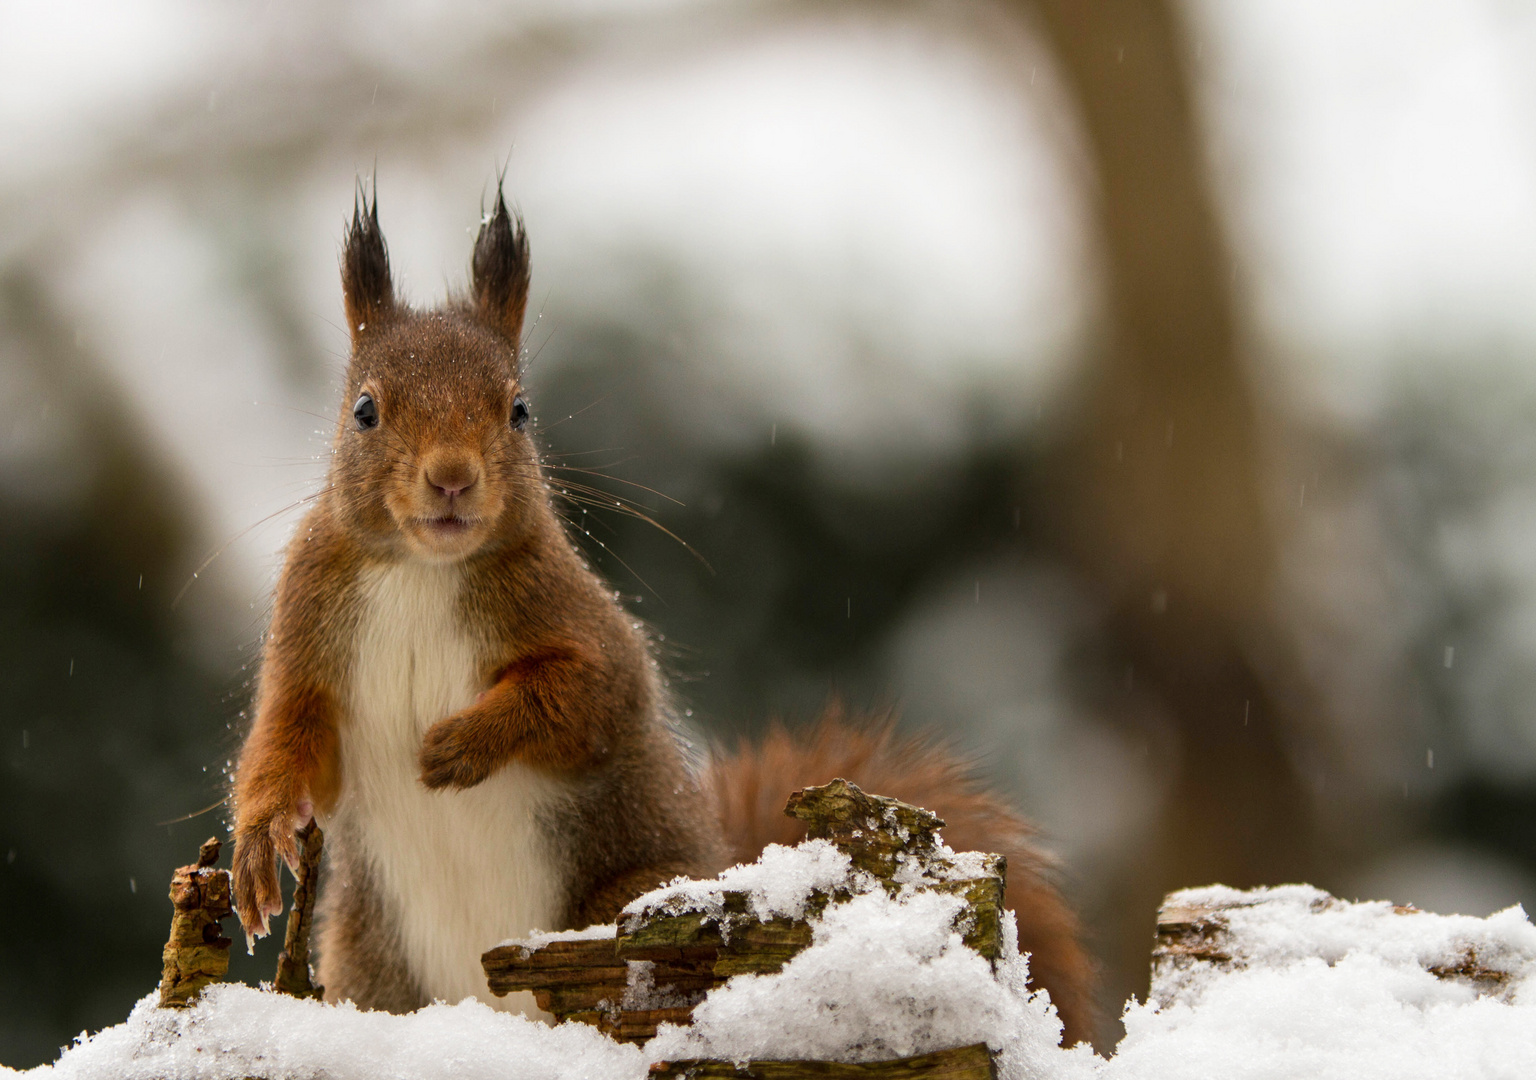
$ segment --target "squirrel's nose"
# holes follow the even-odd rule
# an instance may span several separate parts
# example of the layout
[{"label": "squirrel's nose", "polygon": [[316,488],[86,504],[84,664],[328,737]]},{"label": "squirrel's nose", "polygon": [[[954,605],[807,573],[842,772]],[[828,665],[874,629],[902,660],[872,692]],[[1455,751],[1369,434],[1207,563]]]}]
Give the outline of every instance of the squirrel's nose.
[{"label": "squirrel's nose", "polygon": [[479,470],[472,462],[465,460],[439,460],[428,465],[425,471],[426,480],[430,485],[449,498],[459,495],[473,486],[479,479]]}]

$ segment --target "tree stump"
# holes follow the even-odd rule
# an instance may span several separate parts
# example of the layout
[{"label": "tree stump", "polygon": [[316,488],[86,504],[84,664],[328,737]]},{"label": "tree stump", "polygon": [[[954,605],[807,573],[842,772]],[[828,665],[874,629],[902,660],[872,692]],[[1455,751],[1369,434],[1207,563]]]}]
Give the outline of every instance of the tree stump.
[{"label": "tree stump", "polygon": [[160,990],[160,1007],[182,1008],[193,1004],[204,987],[223,978],[228,971],[230,939],[223,936],[220,919],[232,915],[230,871],[214,868],[222,848],[219,840],[211,838],[201,846],[198,862],[175,870],[169,894],[173,907],[173,918],[169,938],[163,952],[163,969]]}]

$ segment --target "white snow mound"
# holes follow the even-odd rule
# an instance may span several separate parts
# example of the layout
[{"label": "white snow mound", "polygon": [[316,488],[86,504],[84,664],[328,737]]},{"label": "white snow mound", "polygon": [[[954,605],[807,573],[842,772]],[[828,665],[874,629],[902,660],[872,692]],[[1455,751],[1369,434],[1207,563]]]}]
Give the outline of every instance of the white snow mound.
[{"label": "white snow mound", "polygon": [[831,907],[813,922],[813,943],[774,975],[740,975],[714,991],[695,1009],[692,1027],[664,1025],[645,1050],[651,1061],[701,1057],[733,1059],[792,1058],[859,1062],[914,1055],[982,1042],[999,1054],[999,1074],[1005,1080],[1044,1076],[1087,1077],[1096,1059],[1089,1050],[1060,1051],[1061,1024],[1046,995],[1027,989],[1028,963],[1018,954],[1016,929],[1010,915],[1005,921],[1005,947],[995,977],[988,961],[965,945],[952,925],[963,903],[958,897],[921,891],[889,895],[878,889]]},{"label": "white snow mound", "polygon": [[140,1001],[125,1022],[66,1047],[57,1063],[21,1074],[0,1068],[0,1074],[50,1080],[233,1080],[254,1075],[269,1080],[448,1080],[507,1080],[644,1080],[646,1063],[637,1047],[615,1042],[591,1027],[574,1023],[553,1027],[495,1010],[471,998],[456,1005],[435,1004],[404,1016],[298,999],[237,984],[208,987],[194,1007],[183,1010],[157,1008],[158,990]]},{"label": "white snow mound", "polygon": [[[1085,1048],[1059,1048],[1060,1024],[1045,994],[1030,991],[1011,916],[1005,922],[1005,948],[995,968],[965,946],[953,927],[959,899],[919,888],[866,889],[831,845],[815,842],[766,852],[763,862],[732,871],[720,887],[749,890],[764,913],[793,914],[816,889],[836,888],[845,897],[812,919],[813,943],[775,975],[741,975],[707,995],[690,1028],[667,1026],[642,1052],[577,1023],[552,1028],[469,1001],[396,1016],[293,999],[236,985],[213,986],[192,1010],[159,1010],[152,994],[122,1024],[76,1042],[55,1063],[22,1075],[86,1080],[359,1078],[569,1080],[643,1080],[649,1062],[690,1057],[871,1060],[984,1042],[996,1053],[1000,1080],[1461,1080],[1528,1080],[1536,1075],[1536,930],[1517,906],[1485,919],[1397,912],[1387,903],[1347,904],[1303,885],[1240,893],[1222,889],[1193,890],[1169,899],[1172,904],[1221,907],[1233,965],[1197,964],[1161,977],[1149,1005],[1132,1000],[1123,1011],[1127,1035],[1107,1062]],[[693,884],[646,898],[683,905],[718,902],[719,893]],[[1493,984],[1434,974],[1432,967],[1453,972],[1469,958],[1498,975]]]},{"label": "white snow mound", "polygon": [[755,863],[734,865],[714,879],[698,880],[679,878],[668,885],[638,897],[623,910],[627,914],[645,910],[670,914],[695,911],[721,915],[726,891],[745,893],[752,917],[766,921],[776,917],[801,919],[811,895],[842,889],[874,887],[873,877],[852,870],[850,857],[826,840],[807,840],[793,847],[769,844]]}]

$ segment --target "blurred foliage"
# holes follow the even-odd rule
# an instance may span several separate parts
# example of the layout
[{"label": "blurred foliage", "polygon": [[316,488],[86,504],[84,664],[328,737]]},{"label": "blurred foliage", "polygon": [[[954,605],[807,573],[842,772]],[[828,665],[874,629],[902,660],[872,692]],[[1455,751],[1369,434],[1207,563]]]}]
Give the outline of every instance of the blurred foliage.
[{"label": "blurred foliage", "polygon": [[884,693],[875,650],[904,619],[919,592],[955,568],[1026,548],[1034,530],[1022,510],[1029,503],[1036,458],[1028,432],[978,440],[960,454],[874,473],[840,469],[835,456],[809,442],[789,415],[742,446],[711,449],[690,436],[687,401],[660,400],[666,352],[608,327],[566,327],[549,351],[550,378],[531,384],[539,418],[573,418],[543,424],[555,490],[585,484],[635,507],[639,514],[567,500],[563,509],[574,536],[632,606],[657,629],[680,696],[698,712],[704,732],[716,737],[758,731],[773,718],[807,722],[837,693],[861,703],[879,703]]},{"label": "blurred foliage", "polygon": [[[41,371],[83,435],[84,460],[72,463],[87,479],[76,499],[50,508],[0,488],[0,740],[7,780],[0,788],[0,852],[0,1059],[13,1068],[51,1060],[60,1045],[81,1031],[113,1024],[158,981],[159,955],[169,924],[169,869],[194,859],[199,841],[224,829],[219,813],[176,821],[222,797],[222,764],[234,748],[231,727],[244,693],[237,672],[213,675],[192,657],[172,603],[184,582],[191,510],[168,468],[116,402],[100,365],[74,343],[31,282],[14,276],[0,284],[9,360]],[[242,961],[233,970],[249,978],[252,964]]]}]

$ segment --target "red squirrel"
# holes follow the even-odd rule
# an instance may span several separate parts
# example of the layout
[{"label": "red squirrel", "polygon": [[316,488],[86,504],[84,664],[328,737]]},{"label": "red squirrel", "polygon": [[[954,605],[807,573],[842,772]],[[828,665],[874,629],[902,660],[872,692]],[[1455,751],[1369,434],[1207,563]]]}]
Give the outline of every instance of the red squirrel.
[{"label": "red squirrel", "polygon": [[[1025,824],[942,748],[830,714],[807,738],[776,731],[764,744],[700,769],[680,736],[650,640],[581,555],[550,503],[522,382],[520,343],[530,281],[529,249],[521,219],[509,213],[499,188],[474,244],[469,294],[430,312],[414,311],[396,298],[375,199],[361,195],[345,237],[341,272],[351,352],[326,483],[287,548],[262,653],[251,726],[233,779],[234,905],[249,936],[262,936],[282,906],[276,860],[296,861],[295,831],[316,816],[327,830],[328,868],[319,899],[318,977],[329,999],[404,1013],[437,999],[487,998],[479,954],[505,938],[611,921],[628,901],[678,875],[708,876],[774,842],[794,842],[799,824],[781,814],[791,790],[838,776],[939,812],[952,842],[1009,856],[1008,902],[1018,913],[1021,944],[1064,1019],[1069,1044],[1091,1035],[1090,969],[1072,916],[1051,884]],[[532,1003],[514,996],[491,1004],[532,1013]]]}]

